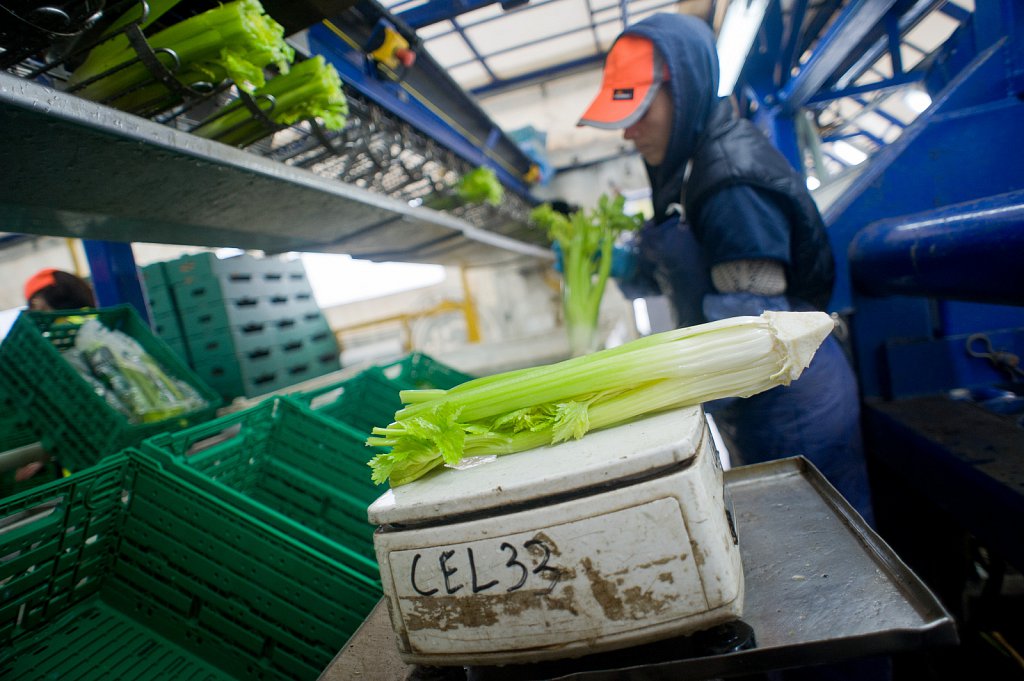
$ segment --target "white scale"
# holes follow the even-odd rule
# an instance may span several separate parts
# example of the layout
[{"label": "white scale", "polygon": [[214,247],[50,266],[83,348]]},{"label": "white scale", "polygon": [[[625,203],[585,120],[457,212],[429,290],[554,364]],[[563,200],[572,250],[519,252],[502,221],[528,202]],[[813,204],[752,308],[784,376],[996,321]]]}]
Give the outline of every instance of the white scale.
[{"label": "white scale", "polygon": [[701,408],[693,407],[655,415],[573,441],[498,458],[494,461],[457,471],[447,470],[386,492],[368,508],[369,521],[379,527],[374,540],[382,582],[401,657],[405,662],[435,665],[491,665],[570,657],[645,643],[718,625],[742,615],[744,585],[739,549],[724,495],[723,472]]}]

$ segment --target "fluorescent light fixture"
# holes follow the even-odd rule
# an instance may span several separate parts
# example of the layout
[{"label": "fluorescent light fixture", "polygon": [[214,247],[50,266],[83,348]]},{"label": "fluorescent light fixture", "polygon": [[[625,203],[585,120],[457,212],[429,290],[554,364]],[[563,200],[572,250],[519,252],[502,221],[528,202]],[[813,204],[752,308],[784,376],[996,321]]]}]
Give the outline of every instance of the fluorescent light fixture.
[{"label": "fluorescent light fixture", "polygon": [[806,185],[809,191],[813,191],[817,189],[821,186],[820,180],[816,177],[812,175],[808,175],[806,179]]},{"label": "fluorescent light fixture", "polygon": [[867,154],[859,149],[840,139],[833,144],[833,151],[840,159],[850,165],[855,166],[863,162],[867,159]]},{"label": "fluorescent light fixture", "polygon": [[922,90],[916,89],[910,89],[903,96],[904,101],[907,106],[916,113],[921,114],[930,107],[932,100],[930,96]]},{"label": "fluorescent light fixture", "polygon": [[720,64],[720,77],[719,96],[727,96],[731,94],[763,20],[769,0],[733,0],[728,6],[717,41],[717,48]]}]

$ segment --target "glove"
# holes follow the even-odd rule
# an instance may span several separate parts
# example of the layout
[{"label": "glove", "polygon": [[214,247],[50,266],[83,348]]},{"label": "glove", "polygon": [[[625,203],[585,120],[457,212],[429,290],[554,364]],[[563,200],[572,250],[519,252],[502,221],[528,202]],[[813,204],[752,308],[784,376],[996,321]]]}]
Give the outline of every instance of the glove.
[{"label": "glove", "polygon": [[562,250],[558,241],[554,241],[552,244],[551,249],[554,255],[554,269],[557,273],[562,274],[564,268]]},{"label": "glove", "polygon": [[635,239],[632,238],[620,244],[614,244],[612,255],[612,262],[610,276],[619,281],[628,281],[634,278],[637,272],[639,248]]},{"label": "glove", "polygon": [[[613,248],[610,276],[619,280],[629,280],[635,275],[637,267],[638,249],[634,241],[631,240],[623,244],[616,244]],[[564,270],[562,249],[556,240],[551,247],[554,257],[554,270],[561,274]]]}]

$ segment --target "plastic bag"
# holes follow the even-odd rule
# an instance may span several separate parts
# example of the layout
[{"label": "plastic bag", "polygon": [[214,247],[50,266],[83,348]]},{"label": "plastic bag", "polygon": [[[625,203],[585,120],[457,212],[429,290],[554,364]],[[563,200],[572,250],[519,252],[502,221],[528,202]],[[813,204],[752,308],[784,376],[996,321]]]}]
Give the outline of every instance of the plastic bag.
[{"label": "plastic bag", "polygon": [[84,322],[76,334],[75,347],[81,354],[91,374],[127,408],[130,420],[135,423],[147,423],[161,420],[198,409],[207,404],[192,385],[167,374],[151,356],[134,339],[120,331],[109,329],[95,318]]}]

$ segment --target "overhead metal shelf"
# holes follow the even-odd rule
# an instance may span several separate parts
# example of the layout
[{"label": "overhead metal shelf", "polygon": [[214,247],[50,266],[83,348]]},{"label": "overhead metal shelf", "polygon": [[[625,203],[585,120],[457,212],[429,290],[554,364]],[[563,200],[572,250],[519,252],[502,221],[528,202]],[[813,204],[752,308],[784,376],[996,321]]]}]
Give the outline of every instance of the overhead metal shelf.
[{"label": "overhead metal shelf", "polygon": [[0,189],[0,211],[5,231],[111,241],[163,243],[271,251],[343,252],[358,258],[457,265],[495,264],[523,256],[551,258],[541,233],[533,243],[480,228],[459,217],[424,208],[231,147],[27,81],[0,72],[0,158],[9,172]]}]

